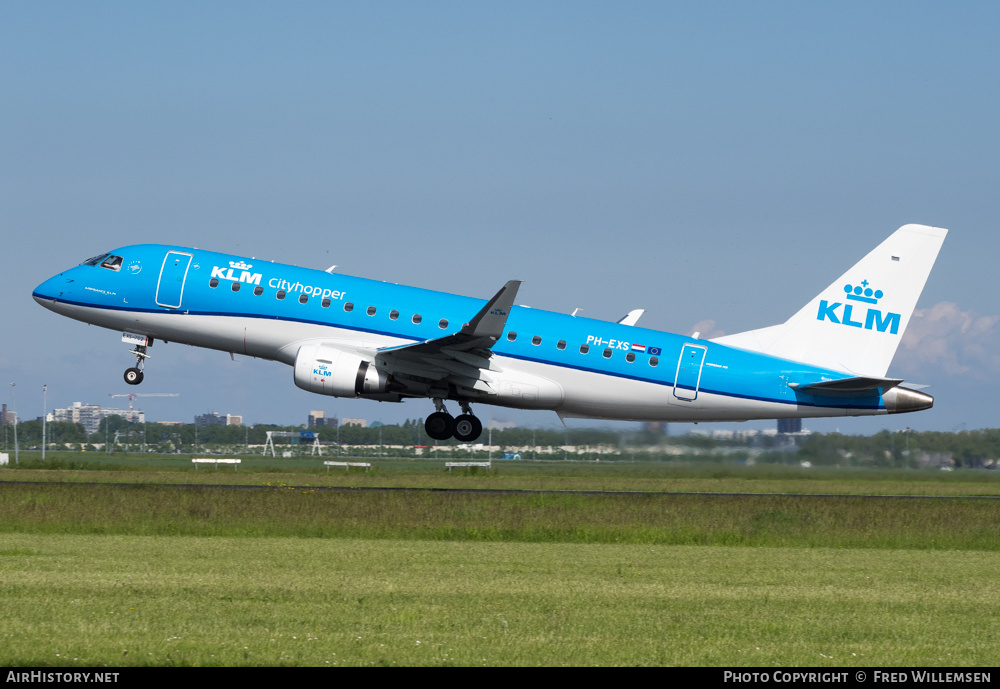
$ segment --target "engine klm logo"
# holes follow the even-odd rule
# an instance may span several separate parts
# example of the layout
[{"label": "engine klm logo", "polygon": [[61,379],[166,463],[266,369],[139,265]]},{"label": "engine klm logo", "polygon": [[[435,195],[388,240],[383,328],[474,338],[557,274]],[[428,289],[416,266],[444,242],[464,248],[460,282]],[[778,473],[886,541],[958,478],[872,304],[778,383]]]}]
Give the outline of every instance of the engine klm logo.
[{"label": "engine klm logo", "polygon": [[[860,310],[863,306],[845,302],[859,302],[866,304],[876,305],[883,295],[882,290],[874,290],[869,287],[869,282],[865,280],[856,286],[850,284],[844,285],[845,303],[837,302],[830,303],[826,300],[820,301],[817,317],[819,321],[828,320],[834,323],[881,332],[888,331],[892,334],[898,334],[901,317],[899,313],[884,313],[876,308],[868,307],[862,322]],[[855,306],[859,307],[859,312],[855,313]]]}]

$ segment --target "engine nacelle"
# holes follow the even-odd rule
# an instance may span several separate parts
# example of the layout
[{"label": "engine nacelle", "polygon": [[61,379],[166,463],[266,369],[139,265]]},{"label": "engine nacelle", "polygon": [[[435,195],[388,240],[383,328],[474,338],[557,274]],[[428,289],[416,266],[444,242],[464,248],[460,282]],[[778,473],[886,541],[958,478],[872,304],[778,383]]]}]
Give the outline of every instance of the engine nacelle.
[{"label": "engine nacelle", "polygon": [[389,376],[373,364],[356,354],[321,344],[308,344],[301,346],[296,355],[294,370],[294,381],[297,386],[310,392],[339,397],[370,397],[386,399],[398,397],[394,395],[386,395],[389,382]]}]

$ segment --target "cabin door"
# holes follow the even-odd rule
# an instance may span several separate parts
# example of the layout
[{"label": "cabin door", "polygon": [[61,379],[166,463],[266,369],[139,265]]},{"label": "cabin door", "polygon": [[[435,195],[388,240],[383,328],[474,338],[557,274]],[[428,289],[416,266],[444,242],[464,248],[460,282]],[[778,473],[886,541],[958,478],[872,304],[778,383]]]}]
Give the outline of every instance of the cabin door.
[{"label": "cabin door", "polygon": [[186,276],[193,256],[187,253],[170,251],[165,256],[161,269],[155,299],[156,304],[163,307],[174,309],[180,308]]},{"label": "cabin door", "polygon": [[703,365],[707,348],[701,345],[685,344],[682,348],[677,367],[674,390],[674,396],[680,400],[694,401],[697,397]]}]

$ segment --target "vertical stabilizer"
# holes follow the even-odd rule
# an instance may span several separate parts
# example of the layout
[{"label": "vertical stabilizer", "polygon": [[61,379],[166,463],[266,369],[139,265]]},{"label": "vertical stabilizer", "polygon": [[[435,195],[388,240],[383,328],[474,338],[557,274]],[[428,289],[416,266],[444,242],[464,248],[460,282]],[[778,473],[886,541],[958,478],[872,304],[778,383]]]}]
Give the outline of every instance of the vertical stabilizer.
[{"label": "vertical stabilizer", "polygon": [[863,376],[883,377],[887,371],[947,233],[945,229],[912,224],[901,227],[787,321],[780,325],[717,338],[715,342]]}]

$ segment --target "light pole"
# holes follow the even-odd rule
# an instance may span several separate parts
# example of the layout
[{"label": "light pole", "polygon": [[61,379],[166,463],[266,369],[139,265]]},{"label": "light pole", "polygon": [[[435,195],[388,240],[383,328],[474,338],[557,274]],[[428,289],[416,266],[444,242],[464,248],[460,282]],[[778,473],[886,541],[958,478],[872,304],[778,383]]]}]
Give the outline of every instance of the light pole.
[{"label": "light pole", "polygon": [[42,434],[42,459],[44,462],[46,455],[46,439],[47,405],[47,385],[43,383],[43,415],[42,419],[43,423]]},{"label": "light pole", "polygon": [[15,453],[15,464],[19,466],[19,448],[17,434],[18,415],[16,409],[15,382],[10,383],[12,399],[12,405],[14,413],[14,431]]}]

